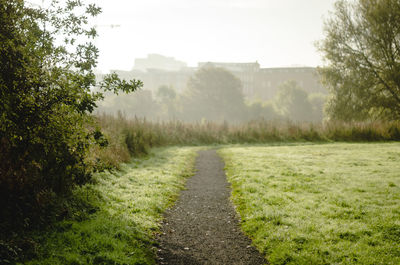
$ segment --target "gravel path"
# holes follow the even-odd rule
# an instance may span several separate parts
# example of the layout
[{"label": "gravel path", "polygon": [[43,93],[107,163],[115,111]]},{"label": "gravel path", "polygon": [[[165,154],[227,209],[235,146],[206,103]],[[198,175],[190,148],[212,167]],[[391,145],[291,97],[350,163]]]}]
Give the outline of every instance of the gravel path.
[{"label": "gravel path", "polygon": [[165,264],[176,265],[183,264],[187,265],[198,264],[249,264],[254,265],[267,263],[254,247],[250,246],[251,242],[240,230],[239,223],[234,209],[229,199],[230,195],[230,186],[226,180],[226,176],[223,170],[224,164],[214,149],[206,151],[200,151],[196,163],[197,174],[187,181],[186,190],[182,191],[179,199],[174,207],[166,212],[164,221],[159,238],[160,248],[158,252],[158,264]]}]

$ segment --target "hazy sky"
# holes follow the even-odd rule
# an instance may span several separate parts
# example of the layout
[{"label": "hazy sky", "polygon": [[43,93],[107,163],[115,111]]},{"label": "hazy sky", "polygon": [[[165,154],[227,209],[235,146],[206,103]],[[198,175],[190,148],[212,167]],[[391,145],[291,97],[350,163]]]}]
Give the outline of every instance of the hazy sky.
[{"label": "hazy sky", "polygon": [[[98,68],[103,71],[111,69],[123,69],[128,70],[133,67],[135,58],[144,57],[151,52],[174,57],[179,60],[187,62],[191,66],[196,66],[198,61],[243,62],[253,62],[257,60],[263,67],[274,67],[296,65],[316,66],[322,64],[320,54],[315,50],[314,42],[322,38],[323,17],[329,15],[328,11],[332,10],[335,0],[128,0],[99,0],[95,2],[103,8],[103,12],[97,20],[99,35],[96,44],[100,50],[100,55]],[[120,24],[118,28],[106,27],[110,24]]]}]

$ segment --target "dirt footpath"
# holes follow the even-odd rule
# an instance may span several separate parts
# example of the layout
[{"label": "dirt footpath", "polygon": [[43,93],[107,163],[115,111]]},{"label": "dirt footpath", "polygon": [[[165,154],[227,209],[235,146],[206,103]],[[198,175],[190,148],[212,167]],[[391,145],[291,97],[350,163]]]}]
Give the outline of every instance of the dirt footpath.
[{"label": "dirt footpath", "polygon": [[179,199],[174,207],[166,212],[164,223],[158,240],[160,245],[158,252],[158,264],[165,264],[176,265],[183,264],[187,265],[196,264],[249,264],[254,265],[267,263],[254,247],[250,246],[251,242],[240,230],[237,216],[230,200],[230,188],[223,170],[224,164],[214,149],[206,151],[200,151],[196,163],[197,174],[187,181],[186,190],[182,191]]}]

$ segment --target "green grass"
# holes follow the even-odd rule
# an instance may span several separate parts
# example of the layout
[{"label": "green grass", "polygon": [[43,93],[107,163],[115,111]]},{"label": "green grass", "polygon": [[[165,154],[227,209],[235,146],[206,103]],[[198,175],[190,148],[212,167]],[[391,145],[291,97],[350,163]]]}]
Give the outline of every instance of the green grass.
[{"label": "green grass", "polygon": [[23,263],[26,264],[154,264],[154,235],[157,230],[163,213],[167,207],[171,205],[179,192],[184,186],[185,178],[193,173],[193,168],[196,148],[181,148],[172,147],[155,149],[147,157],[135,159],[130,163],[121,166],[121,171],[110,173],[102,173],[95,175],[95,184],[87,184],[83,188],[75,190],[75,197],[81,198],[89,204],[75,212],[73,217],[56,224],[46,232],[32,236],[37,246],[35,259]]},{"label": "green grass", "polygon": [[271,264],[400,264],[400,143],[376,143],[364,144],[336,143],[334,144],[283,146],[245,146],[222,148],[219,152],[225,161],[228,178],[232,184],[233,192],[232,198],[241,216],[242,229],[252,238],[255,245],[266,257]]}]

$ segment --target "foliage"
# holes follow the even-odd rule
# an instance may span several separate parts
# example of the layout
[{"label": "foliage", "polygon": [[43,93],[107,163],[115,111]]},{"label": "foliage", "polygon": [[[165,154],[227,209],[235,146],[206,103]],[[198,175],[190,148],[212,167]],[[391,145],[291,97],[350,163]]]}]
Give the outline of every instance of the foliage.
[{"label": "foliage", "polygon": [[400,143],[368,144],[336,143],[334,144],[312,145],[244,146],[222,148],[219,152],[225,160],[227,176],[232,185],[232,198],[241,217],[241,226],[257,247],[266,257],[270,264],[399,264],[400,234],[400,196],[400,178],[397,173],[400,169]]},{"label": "foliage", "polygon": [[319,47],[328,63],[326,67],[319,69],[325,84],[331,93],[327,107],[327,111],[331,119],[336,119],[348,121],[381,118],[395,120],[400,119],[400,80],[399,76],[400,68],[400,2],[396,0],[358,0],[353,2],[341,0],[335,4],[335,11],[325,24],[325,30],[326,38],[321,42]]},{"label": "foliage", "polygon": [[[58,195],[68,194],[75,185],[81,185],[89,181],[94,167],[85,159],[89,148],[94,144],[106,145],[106,141],[97,127],[92,123],[90,114],[96,106],[96,101],[103,97],[102,93],[90,91],[96,84],[92,69],[95,67],[98,54],[97,48],[93,45],[92,40],[96,35],[96,31],[88,26],[90,17],[98,15],[102,10],[91,3],[86,5],[79,1],[67,1],[61,4],[53,0],[48,8],[31,7],[23,0],[0,0],[0,161],[0,215],[2,231],[9,231],[10,227],[30,227],[33,223],[44,223],[47,217],[54,217],[50,210]],[[100,86],[105,90],[129,92],[137,89],[142,84],[137,81],[123,82],[114,75],[110,75]]]},{"label": "foliage", "polygon": [[197,71],[190,79],[188,83],[188,89],[182,99],[183,111],[183,120],[198,121],[202,119],[213,121],[223,122],[225,120],[236,121],[240,121],[243,119],[245,111],[244,97],[241,91],[241,81],[225,69],[206,66]]},{"label": "foliage", "polygon": [[164,86],[160,86],[157,91],[157,96],[159,100],[159,102],[161,106],[162,115],[160,115],[161,118],[165,120],[169,118],[170,119],[175,119],[180,115],[179,111],[178,100],[178,96],[174,89],[172,87]]},{"label": "foliage", "polygon": [[301,122],[308,121],[312,121],[312,107],[308,99],[308,94],[303,90],[299,87],[295,81],[288,81],[280,85],[279,89],[274,102],[277,110],[282,116],[292,120]]},{"label": "foliage", "polygon": [[138,117],[145,117],[149,119],[155,120],[159,113],[160,107],[154,99],[151,92],[147,90],[139,90],[134,93],[128,94],[117,95],[109,93],[106,93],[103,101],[98,103],[99,105],[95,112],[105,112],[115,114],[122,112],[127,116],[131,118]]},{"label": "foliage", "polygon": [[246,104],[247,113],[246,118],[249,120],[275,120],[282,119],[282,115],[281,117],[276,111],[274,107],[274,102],[269,101],[267,102],[258,101],[254,101]]},{"label": "foliage", "polygon": [[312,94],[308,94],[308,100],[311,105],[312,108],[312,112],[310,116],[311,121],[316,122],[323,121],[324,117],[324,111],[323,113],[325,103],[327,98],[327,95],[320,93],[310,93]]},{"label": "foliage", "polygon": [[162,101],[168,101],[176,99],[176,95],[177,97],[175,90],[171,87],[166,86],[164,85],[165,86],[160,86],[157,91],[157,97]]}]

